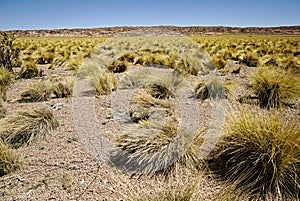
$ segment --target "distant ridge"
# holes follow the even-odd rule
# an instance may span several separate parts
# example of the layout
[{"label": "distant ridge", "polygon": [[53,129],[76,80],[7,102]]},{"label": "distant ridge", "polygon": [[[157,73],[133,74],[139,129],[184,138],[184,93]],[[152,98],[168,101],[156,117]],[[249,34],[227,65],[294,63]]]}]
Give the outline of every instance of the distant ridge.
[{"label": "distant ridge", "polygon": [[148,29],[159,28],[163,31],[173,31],[185,35],[189,36],[206,35],[211,35],[234,34],[263,34],[286,35],[300,35],[300,26],[291,26],[269,27],[236,27],[214,26],[189,26],[185,27],[173,26],[123,26],[117,27],[89,28],[80,28],[64,29],[42,30],[18,30],[4,31],[15,35],[16,37],[27,36],[36,36],[49,37],[56,36],[79,37],[91,36],[96,37],[109,37],[114,36],[120,33],[142,29]]}]

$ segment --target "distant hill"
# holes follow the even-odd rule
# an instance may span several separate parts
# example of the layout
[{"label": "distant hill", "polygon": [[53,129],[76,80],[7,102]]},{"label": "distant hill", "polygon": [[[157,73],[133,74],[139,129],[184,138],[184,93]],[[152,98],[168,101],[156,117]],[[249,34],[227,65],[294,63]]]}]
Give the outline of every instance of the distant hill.
[{"label": "distant hill", "polygon": [[52,36],[74,36],[78,37],[89,36],[99,37],[108,36],[114,36],[120,33],[142,29],[146,30],[150,29],[155,29],[159,28],[163,31],[173,31],[187,36],[208,35],[235,34],[265,34],[288,35],[300,35],[300,26],[291,26],[269,27],[247,27],[243,28],[239,27],[208,26],[192,26],[188,27],[168,26],[156,26],[142,27],[144,26],[134,27],[125,26],[121,27],[115,27],[93,28],[89,28],[83,29],[79,28],[71,29],[65,29],[43,30],[16,30],[6,31],[18,37],[23,36],[41,36],[45,37]]}]

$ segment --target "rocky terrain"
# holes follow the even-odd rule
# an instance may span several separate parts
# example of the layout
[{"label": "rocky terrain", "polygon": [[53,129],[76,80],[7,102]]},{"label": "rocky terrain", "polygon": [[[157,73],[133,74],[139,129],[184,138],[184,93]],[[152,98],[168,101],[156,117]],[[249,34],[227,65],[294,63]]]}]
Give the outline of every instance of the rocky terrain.
[{"label": "rocky terrain", "polygon": [[300,35],[300,26],[291,26],[269,27],[243,27],[245,28],[237,27],[211,26],[191,26],[187,27],[169,26],[152,26],[148,27],[138,26],[134,27],[128,26],[121,27],[115,27],[93,28],[88,28],[84,29],[80,28],[68,29],[39,30],[14,30],[6,31],[18,37],[23,36],[42,36],[46,37],[59,36],[65,36],[84,37],[88,36],[103,37],[109,37],[114,36],[122,32],[126,32],[131,31],[142,29],[160,28],[161,30],[168,31],[172,31],[186,35],[190,36],[205,35],[235,34],[265,34],[288,35]]}]

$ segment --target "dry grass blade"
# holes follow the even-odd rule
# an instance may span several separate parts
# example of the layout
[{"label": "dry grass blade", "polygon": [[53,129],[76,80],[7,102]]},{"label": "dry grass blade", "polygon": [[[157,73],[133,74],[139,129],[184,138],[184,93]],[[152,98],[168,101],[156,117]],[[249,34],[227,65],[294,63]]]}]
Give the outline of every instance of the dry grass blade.
[{"label": "dry grass blade", "polygon": [[29,144],[40,138],[44,137],[48,133],[57,127],[58,123],[54,116],[52,111],[47,108],[40,108],[35,110],[29,111],[22,111],[18,113],[7,118],[0,122],[0,137],[6,142],[10,144],[15,147],[18,147],[24,144]]}]

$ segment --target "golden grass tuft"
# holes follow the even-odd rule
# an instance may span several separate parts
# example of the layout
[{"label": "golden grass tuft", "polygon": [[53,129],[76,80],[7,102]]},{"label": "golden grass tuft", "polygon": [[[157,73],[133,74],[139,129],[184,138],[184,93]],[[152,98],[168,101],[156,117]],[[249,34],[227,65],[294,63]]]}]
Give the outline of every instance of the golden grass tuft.
[{"label": "golden grass tuft", "polygon": [[10,143],[13,147],[18,147],[25,144],[30,144],[40,138],[44,137],[48,133],[57,127],[58,127],[58,122],[54,116],[52,110],[45,108],[40,108],[30,111],[21,111],[14,115],[10,116],[6,118],[0,122],[0,136],[4,142]]},{"label": "golden grass tuft", "polygon": [[[150,86],[140,89],[134,96],[130,108],[130,117],[134,123],[117,139],[116,144],[118,148],[111,159],[114,162],[120,164],[124,163],[127,169],[133,173],[142,174],[155,174],[162,173],[167,175],[175,170],[178,163],[192,169],[199,169],[201,166],[201,162],[199,157],[200,147],[204,140],[203,135],[202,137],[203,132],[194,133],[193,139],[186,139],[183,146],[188,146],[181,152],[179,157],[174,159],[171,164],[167,164],[169,159],[173,157],[171,153],[166,154],[166,152],[172,152],[172,146],[176,146],[178,145],[173,145],[168,148],[169,144],[173,143],[179,131],[178,126],[181,120],[177,117],[175,109],[172,105],[172,97],[168,92],[170,90],[162,89],[156,86]],[[166,148],[171,150],[166,151],[162,151]],[[153,96],[153,91],[156,94]],[[142,164],[141,166],[136,164]],[[140,166],[136,169],[134,168]]]},{"label": "golden grass tuft", "polygon": [[120,61],[122,60],[118,60],[114,61],[110,66],[109,65],[107,69],[111,72],[116,73],[120,73],[124,72],[128,69],[129,65],[127,61],[128,60]]},{"label": "golden grass tuft", "polygon": [[238,189],[256,196],[264,198],[271,194],[275,200],[299,199],[300,185],[300,128],[299,119],[296,118],[289,121],[284,121],[280,118],[280,114],[274,111],[267,113],[251,113],[248,109],[244,109],[238,114],[231,114],[224,135],[214,151],[214,156],[211,165],[215,172],[223,178],[233,183]]},{"label": "golden grass tuft", "polygon": [[92,75],[91,80],[92,83],[95,88],[97,93],[101,95],[104,95],[111,94],[112,91],[116,90],[117,86],[117,80],[115,76],[112,73],[104,71],[102,73],[98,72],[98,73]]},{"label": "golden grass tuft", "polygon": [[195,193],[193,188],[189,187],[188,188],[180,189],[178,188],[174,189],[170,189],[159,192],[155,195],[142,196],[142,197],[132,199],[135,201],[190,201]]},{"label": "golden grass tuft", "polygon": [[26,61],[22,63],[21,72],[20,70],[19,76],[20,78],[24,78],[28,79],[40,76],[41,74],[41,72],[37,66],[35,62],[36,61],[31,60],[30,61]]},{"label": "golden grass tuft", "polygon": [[5,143],[0,140],[0,177],[9,173],[13,171],[19,167],[20,166],[20,162],[18,156],[13,153],[13,152]]},{"label": "golden grass tuft", "polygon": [[273,67],[260,67],[258,71],[251,76],[252,80],[251,85],[251,89],[258,99],[260,106],[268,108],[275,107],[279,107],[283,105],[286,101],[290,101],[291,99],[300,98],[300,79],[299,75],[297,75],[279,68]]},{"label": "golden grass tuft", "polygon": [[51,80],[53,87],[52,85],[53,94],[54,94],[56,98],[68,98],[72,97],[75,80],[75,79],[71,77],[68,77],[64,78],[60,78],[52,80]]}]

